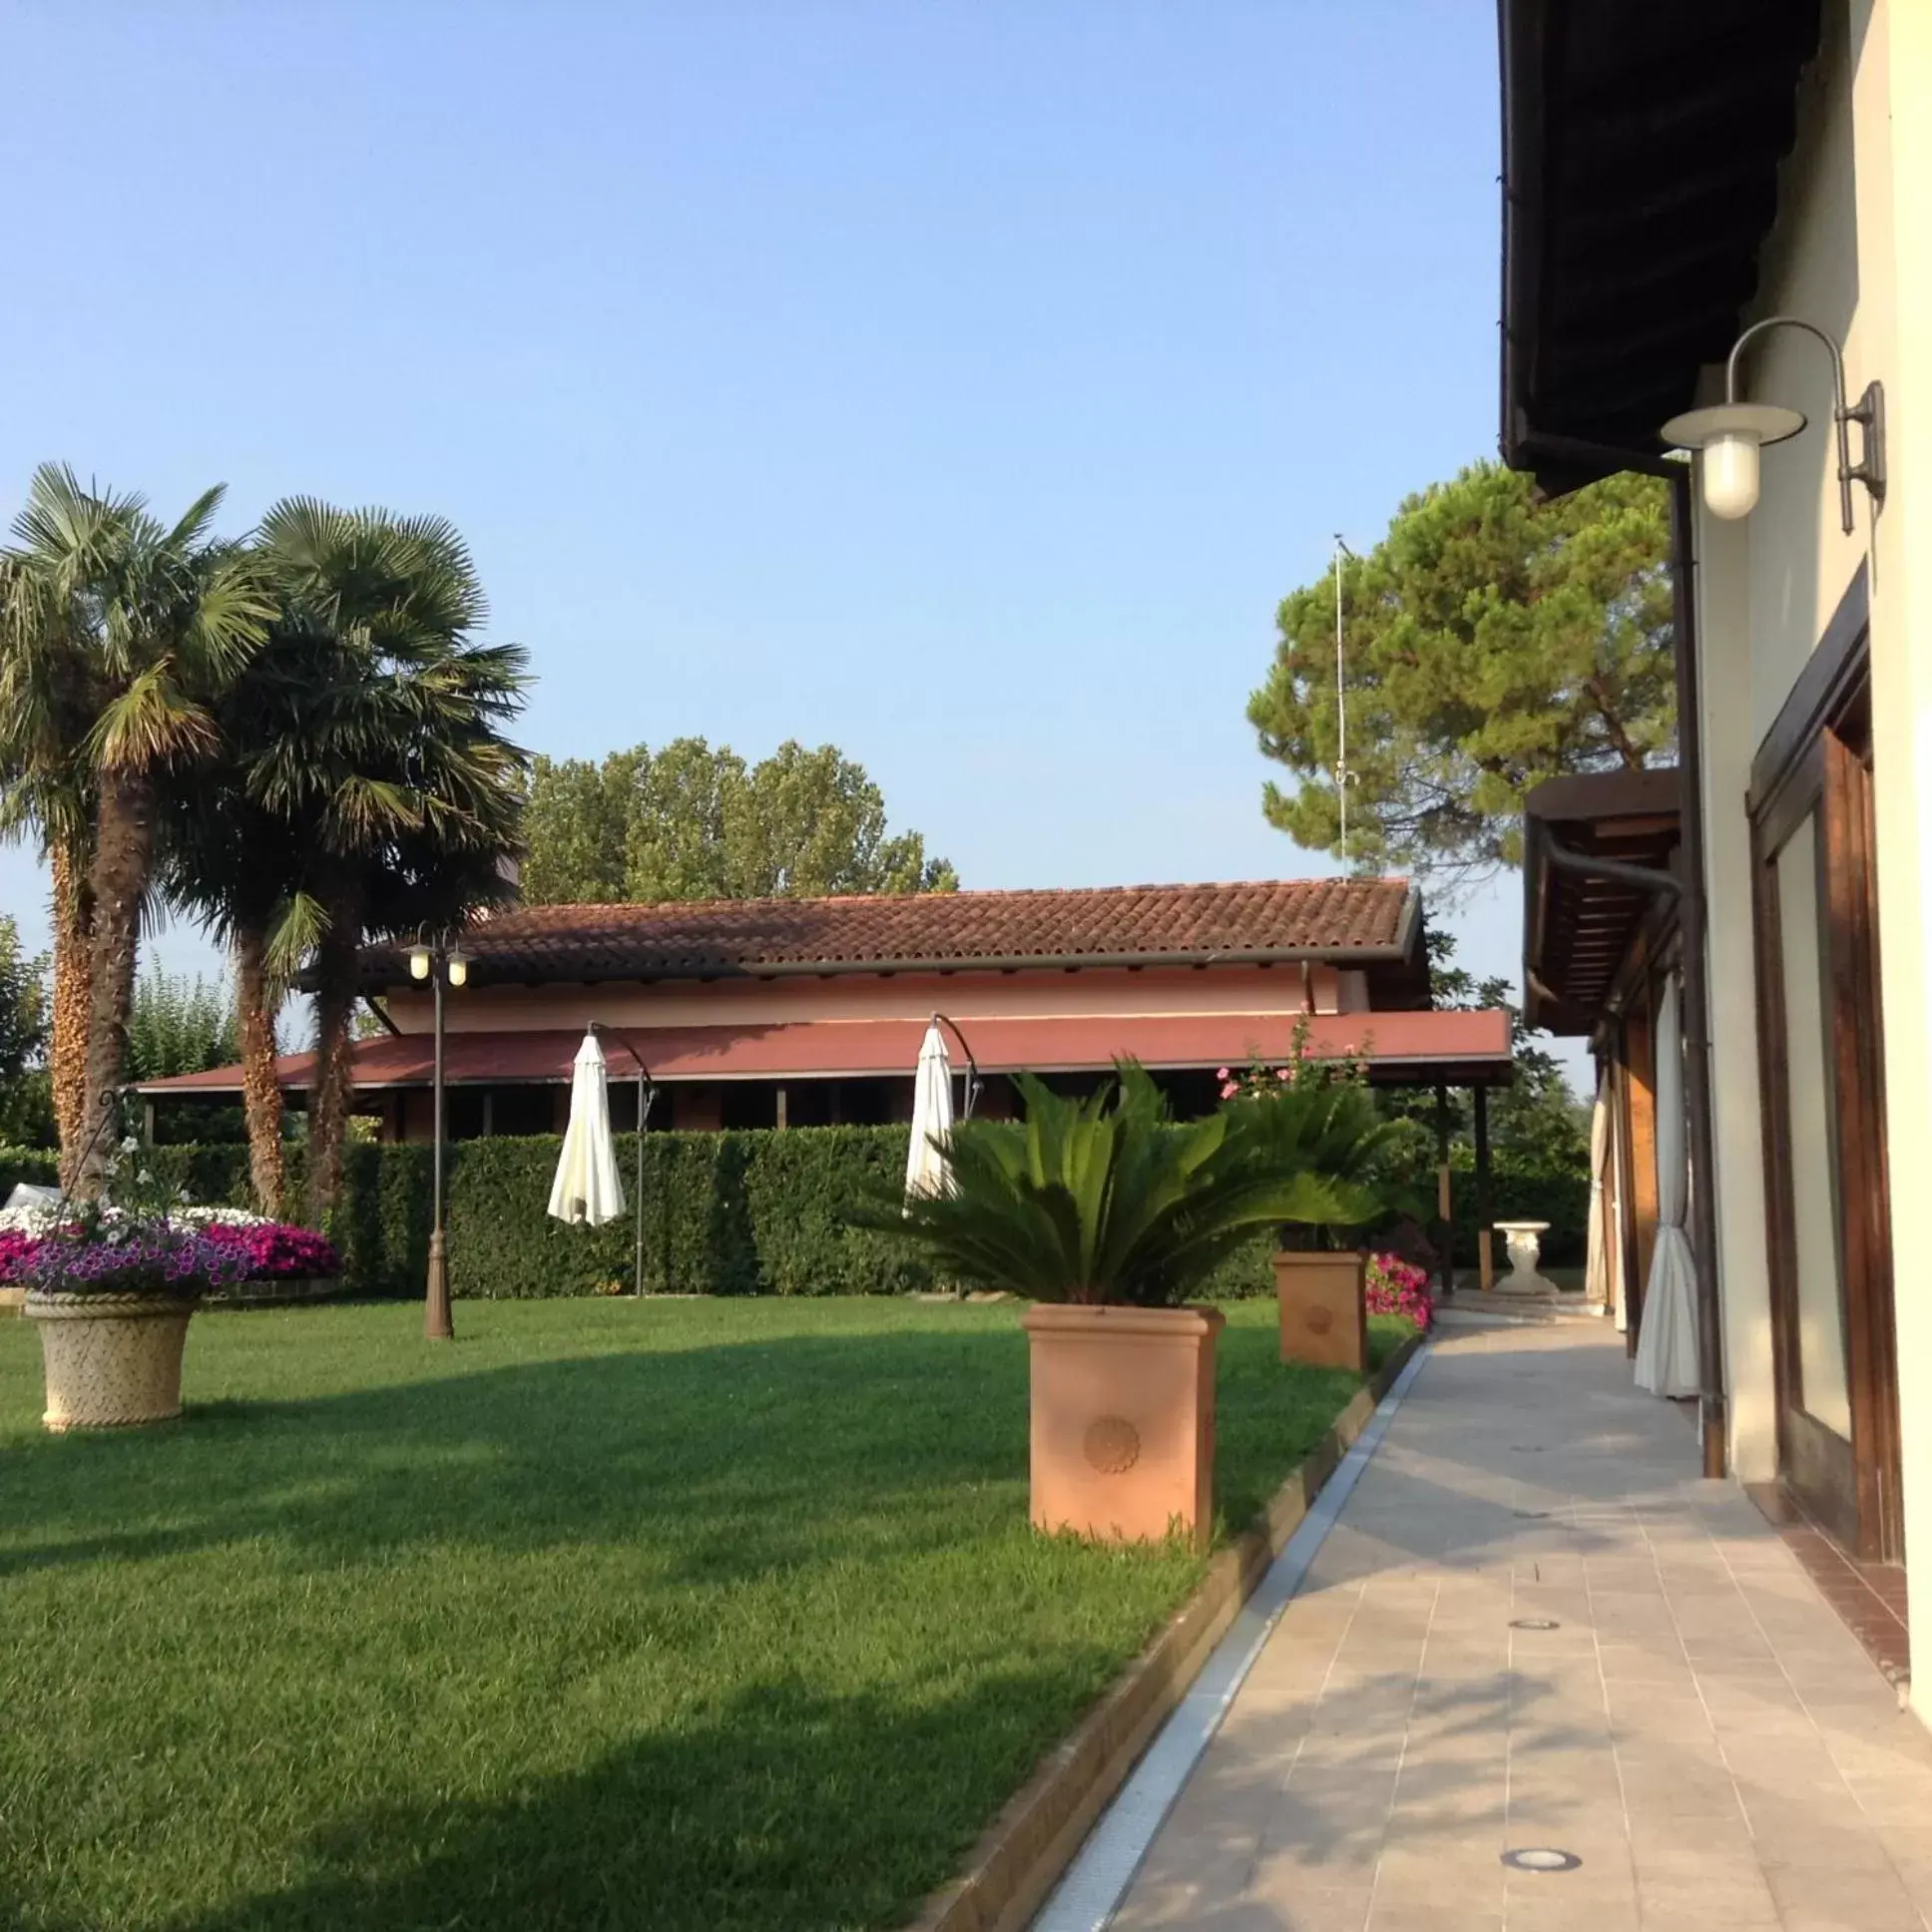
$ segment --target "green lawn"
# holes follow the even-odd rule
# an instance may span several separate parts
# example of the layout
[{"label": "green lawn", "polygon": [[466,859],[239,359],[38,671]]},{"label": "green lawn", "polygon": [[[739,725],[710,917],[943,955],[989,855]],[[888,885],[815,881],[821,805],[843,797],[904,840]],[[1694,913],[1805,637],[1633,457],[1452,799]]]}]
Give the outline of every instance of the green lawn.
[{"label": "green lawn", "polygon": [[[1126,1553],[1034,1536],[1026,1526],[1025,1342],[1014,1307],[878,1301],[460,1302],[455,1348],[426,1348],[414,1306],[368,1305],[203,1315],[190,1331],[185,1420],[153,1433],[50,1439],[39,1430],[38,1346],[30,1324],[0,1318],[0,1923],[11,1932],[240,1932],[242,1927],[466,1931],[896,1926],[1200,1576],[1201,1562],[1175,1549]],[[1232,1306],[1220,1366],[1219,1492],[1226,1520],[1243,1524],[1349,1396],[1353,1378],[1276,1363],[1271,1303]]]}]

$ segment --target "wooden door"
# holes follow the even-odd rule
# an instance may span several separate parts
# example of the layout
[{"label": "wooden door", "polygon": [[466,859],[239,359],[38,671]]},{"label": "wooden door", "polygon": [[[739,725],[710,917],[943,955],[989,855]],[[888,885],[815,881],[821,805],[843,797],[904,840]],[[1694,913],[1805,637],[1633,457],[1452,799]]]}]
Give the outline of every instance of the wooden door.
[{"label": "wooden door", "polygon": [[1772,1318],[1782,1478],[1806,1510],[1849,1549],[1867,1558],[1901,1558],[1896,1367],[1887,1180],[1868,679],[1861,658],[1850,663],[1808,731],[1771,734],[1785,754],[1765,785],[1753,785],[1754,902]]}]

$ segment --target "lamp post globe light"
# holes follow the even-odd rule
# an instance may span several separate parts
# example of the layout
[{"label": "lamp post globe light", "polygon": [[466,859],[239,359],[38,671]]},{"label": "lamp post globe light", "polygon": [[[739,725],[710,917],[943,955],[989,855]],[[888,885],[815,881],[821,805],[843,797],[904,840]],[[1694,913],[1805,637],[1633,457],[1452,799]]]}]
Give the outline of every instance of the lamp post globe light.
[{"label": "lamp post globe light", "polygon": [[445,1123],[444,984],[460,989],[467,982],[468,959],[457,946],[419,940],[409,951],[408,961],[411,980],[433,984],[432,1180],[432,1221],[425,1288],[424,1335],[429,1340],[453,1340],[454,1333],[447,1279],[444,1201]]}]

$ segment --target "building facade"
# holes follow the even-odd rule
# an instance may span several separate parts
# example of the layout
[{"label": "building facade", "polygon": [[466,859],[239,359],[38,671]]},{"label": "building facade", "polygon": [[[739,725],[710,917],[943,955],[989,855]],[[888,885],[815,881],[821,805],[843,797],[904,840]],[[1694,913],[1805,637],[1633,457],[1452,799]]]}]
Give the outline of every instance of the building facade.
[{"label": "building facade", "polygon": [[[444,992],[447,1111],[452,1136],[556,1132],[568,1114],[571,1063],[589,1026],[604,1028],[615,1127],[636,1121],[635,1069],[649,1069],[652,1129],[773,1128],[909,1121],[919,1046],[932,1019],[943,1015],[955,1064],[978,1073],[982,1116],[1009,1111],[1012,1073],[1089,1085],[1127,1056],[1153,1070],[1184,1117],[1218,1105],[1221,1069],[1288,1058],[1298,1038],[1310,1056],[1364,1060],[1373,1079],[1410,1085],[1487,1086],[1510,1077],[1508,1014],[1431,1011],[1422,899],[1405,881],[1368,879],[626,906],[530,906],[477,923],[459,937],[465,984]],[[385,945],[364,953],[361,990],[378,1028],[354,1047],[355,1104],[387,1139],[426,1140],[431,1131],[433,993],[411,976],[408,947]],[[240,1093],[240,1068],[151,1083],[140,1090],[155,1106]],[[298,1102],[313,1072],[309,1055],[282,1060],[280,1082]]]},{"label": "building facade", "polygon": [[[1932,1148],[1932,1071],[1926,1022],[1932,959],[1932,9],[1910,0],[1716,0],[1706,6],[1566,7],[1542,0],[1503,0],[1505,232],[1504,455],[1557,492],[1625,467],[1671,478],[1677,507],[1678,642],[1682,707],[1683,1079],[1705,1149],[1690,1191],[1705,1225],[1716,1362],[1704,1364],[1721,1465],[1823,1528],[1854,1558],[1892,1567],[1932,1541],[1932,1310],[1911,1263],[1910,1208]],[[1706,456],[1687,470],[1659,432],[1679,412],[1723,399],[1725,360],[1744,329],[1777,318],[1739,353],[1740,396],[1801,411],[1809,426],[1761,454],[1760,497],[1747,514],[1720,518],[1705,504]],[[1882,385],[1881,489],[1840,481],[1833,346],[1850,403]],[[1862,424],[1848,425],[1850,468],[1868,455]],[[1931,1604],[1910,1616],[1916,1638],[1932,1644]]]}]

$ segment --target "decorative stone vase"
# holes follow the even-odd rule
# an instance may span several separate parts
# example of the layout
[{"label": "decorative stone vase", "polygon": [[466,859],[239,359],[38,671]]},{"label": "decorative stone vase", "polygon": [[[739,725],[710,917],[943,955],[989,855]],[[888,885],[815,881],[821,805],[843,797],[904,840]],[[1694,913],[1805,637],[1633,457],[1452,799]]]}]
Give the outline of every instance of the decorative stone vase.
[{"label": "decorative stone vase", "polygon": [[78,1294],[29,1292],[22,1307],[24,1317],[38,1322],[43,1351],[46,1405],[42,1421],[49,1431],[145,1425],[172,1419],[181,1413],[181,1372],[186,1333],[197,1304],[197,1296],[126,1293]]},{"label": "decorative stone vase", "polygon": [[1506,1294],[1555,1294],[1559,1292],[1556,1284],[1539,1271],[1540,1235],[1550,1227],[1548,1221],[1525,1221],[1495,1222],[1496,1229],[1505,1235],[1510,1271],[1496,1282],[1495,1292]]},{"label": "decorative stone vase", "polygon": [[1272,1258],[1277,1288],[1281,1360],[1366,1373],[1368,1366],[1366,1315],[1366,1250],[1310,1251],[1279,1249]]},{"label": "decorative stone vase", "polygon": [[1216,1309],[1035,1303],[1022,1318],[1030,1343],[1031,1519],[1037,1528],[1121,1541],[1158,1540],[1178,1532],[1199,1549],[1211,1532],[1216,1340],[1225,1318]]}]

